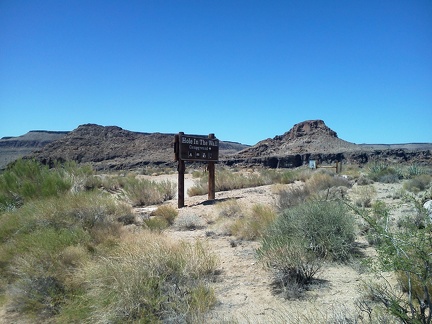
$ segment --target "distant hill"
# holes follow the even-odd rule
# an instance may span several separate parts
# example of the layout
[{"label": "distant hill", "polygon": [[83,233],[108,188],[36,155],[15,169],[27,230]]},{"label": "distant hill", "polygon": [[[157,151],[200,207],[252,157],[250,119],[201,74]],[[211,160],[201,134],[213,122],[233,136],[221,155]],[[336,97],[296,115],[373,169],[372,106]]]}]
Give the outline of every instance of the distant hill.
[{"label": "distant hill", "polygon": [[[108,170],[131,169],[151,164],[157,164],[174,165],[173,140],[175,134],[133,132],[114,126],[102,126],[94,124],[85,124],[69,132],[45,131],[31,131],[23,136],[15,137],[0,138],[0,169],[5,167],[9,163],[20,157],[35,158],[46,164],[52,165],[56,161],[74,160],[80,163],[89,163],[99,170]],[[271,167],[295,167],[307,164],[310,159],[314,159],[319,163],[334,163],[335,161],[360,164],[366,163],[372,160],[380,160],[392,162],[405,162],[432,165],[432,143],[384,144],[356,144],[340,139],[335,131],[326,126],[323,120],[308,120],[297,124],[284,134],[263,140],[252,146],[230,141],[220,141],[219,153],[220,163],[228,165],[261,165]]]},{"label": "distant hill", "polygon": [[5,168],[7,164],[19,158],[30,154],[36,150],[40,149],[49,143],[55,141],[64,137],[69,132],[65,131],[53,131],[37,130],[33,130],[21,136],[15,137],[4,137],[0,139],[0,169]]},{"label": "distant hill", "polygon": [[[80,126],[59,140],[50,143],[38,151],[34,152],[31,156],[46,164],[51,164],[55,161],[73,160],[82,163],[91,163],[95,169],[106,170],[128,169],[140,167],[150,164],[174,164],[174,152],[173,148],[174,134],[152,133],[144,133],[128,131],[116,126],[103,126],[92,124],[87,124]],[[220,141],[219,148],[219,156],[225,156],[239,151],[249,146],[234,142]]]}]

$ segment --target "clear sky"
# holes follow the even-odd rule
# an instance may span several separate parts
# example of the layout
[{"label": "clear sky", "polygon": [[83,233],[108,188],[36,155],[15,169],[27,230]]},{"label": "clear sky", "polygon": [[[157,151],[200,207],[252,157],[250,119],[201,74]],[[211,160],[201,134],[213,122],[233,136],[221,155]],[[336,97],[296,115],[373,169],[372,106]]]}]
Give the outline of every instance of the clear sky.
[{"label": "clear sky", "polygon": [[85,123],[94,123],[106,126],[115,125],[131,131],[198,134],[215,133],[217,138],[254,145],[261,140],[283,134],[295,124],[308,119],[321,119],[343,139],[355,143],[389,143],[432,142],[432,0],[287,0],[279,1],[235,0],[20,0],[0,0],[0,136],[19,136],[30,130],[72,130]]}]

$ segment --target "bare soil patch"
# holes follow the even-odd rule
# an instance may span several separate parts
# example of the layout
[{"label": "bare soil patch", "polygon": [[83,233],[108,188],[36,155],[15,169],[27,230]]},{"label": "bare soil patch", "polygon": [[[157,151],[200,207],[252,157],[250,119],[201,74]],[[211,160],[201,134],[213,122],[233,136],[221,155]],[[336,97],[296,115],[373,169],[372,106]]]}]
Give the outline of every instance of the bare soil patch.
[{"label": "bare soil patch", "polygon": [[[323,319],[329,319],[336,314],[352,314],[356,312],[355,302],[360,296],[359,285],[371,275],[360,270],[361,266],[327,264],[318,276],[320,282],[300,300],[287,300],[273,293],[271,286],[272,280],[270,271],[256,259],[256,250],[261,243],[254,241],[239,240],[226,234],[222,225],[218,221],[218,203],[231,199],[236,199],[240,203],[250,207],[255,204],[265,204],[275,206],[277,197],[271,185],[249,188],[216,193],[216,201],[208,201],[206,195],[190,197],[185,193],[185,207],[178,210],[180,215],[192,215],[199,216],[203,221],[204,227],[190,231],[181,231],[171,227],[165,234],[173,239],[191,241],[199,239],[206,241],[212,252],[217,255],[220,261],[220,273],[216,282],[211,284],[215,291],[218,302],[216,306],[209,316],[209,322],[267,323],[284,321],[295,322],[301,319],[309,322],[312,318],[318,322]],[[391,205],[399,202],[392,197],[392,193],[400,188],[400,184],[382,184],[376,183],[377,199],[382,199]],[[360,251],[366,255],[371,255],[374,251],[363,237],[359,236],[357,241]],[[408,207],[400,204],[394,209],[395,217],[400,217]],[[167,180],[176,181],[176,175],[153,177],[154,180]],[[190,175],[186,175],[184,187],[188,188],[193,185],[193,179]],[[177,206],[177,200],[175,199],[166,203]]]}]

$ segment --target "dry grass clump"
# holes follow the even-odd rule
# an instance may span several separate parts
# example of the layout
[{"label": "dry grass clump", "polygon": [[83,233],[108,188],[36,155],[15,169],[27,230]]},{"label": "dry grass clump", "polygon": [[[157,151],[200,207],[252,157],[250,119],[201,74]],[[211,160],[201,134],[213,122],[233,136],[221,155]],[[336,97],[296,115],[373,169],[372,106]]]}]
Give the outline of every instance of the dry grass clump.
[{"label": "dry grass clump", "polygon": [[280,211],[282,211],[290,207],[296,206],[308,200],[311,194],[311,193],[308,187],[302,184],[302,185],[289,186],[279,190],[277,196],[277,206]]},{"label": "dry grass clump", "polygon": [[371,205],[373,200],[376,196],[376,191],[374,186],[372,185],[367,185],[363,186],[356,186],[352,191],[353,196],[353,200],[356,206],[364,208],[372,206]]},{"label": "dry grass clump", "polygon": [[217,203],[216,207],[218,211],[218,214],[222,217],[231,218],[235,218],[242,217],[243,215],[244,209],[236,199],[231,199]]},{"label": "dry grass clump", "polygon": [[235,199],[231,199],[226,201],[218,203],[216,206],[218,211],[218,219],[217,223],[225,235],[233,235],[240,239],[253,240],[260,238],[269,225],[273,222],[276,217],[276,213],[274,209],[269,206],[260,204],[255,204],[251,207],[247,207],[241,204]]},{"label": "dry grass clump", "polygon": [[427,190],[430,187],[432,179],[432,176],[428,174],[421,174],[419,175],[413,177],[413,178],[406,180],[403,184],[403,188],[408,191],[415,193],[419,193],[419,192]]},{"label": "dry grass clump", "polygon": [[178,210],[168,205],[160,205],[156,210],[152,212],[152,217],[144,221],[148,228],[152,230],[161,231],[165,229],[174,224],[175,220],[178,215]]},{"label": "dry grass clump", "polygon": [[149,232],[144,235],[132,235],[128,237],[116,247],[114,251],[107,256],[88,263],[83,269],[80,279],[84,291],[80,298],[76,298],[67,305],[61,319],[70,322],[82,321],[87,322],[91,321],[99,323],[124,322],[188,322],[199,321],[203,314],[215,304],[216,300],[214,293],[207,283],[212,280],[215,275],[218,264],[216,257],[208,252],[208,248],[200,240],[193,243],[176,243],[159,234]]},{"label": "dry grass clump", "polygon": [[174,197],[177,189],[175,184],[170,181],[164,181],[158,182],[140,178],[133,174],[125,175],[106,175],[102,176],[96,175],[87,178],[85,182],[84,187],[88,190],[99,188],[111,192],[117,192],[121,194],[134,206],[146,206],[155,204],[159,204]]},{"label": "dry grass clump", "polygon": [[317,192],[328,189],[334,187],[338,187],[343,186],[349,188],[352,186],[349,180],[344,177],[340,176],[336,174],[332,173],[318,171],[305,181],[306,186],[310,192]]},{"label": "dry grass clump", "polygon": [[[225,191],[244,188],[260,186],[266,184],[265,179],[256,173],[239,172],[235,172],[227,169],[218,169],[215,178],[215,190],[219,192],[220,191]],[[194,186],[188,189],[188,195],[191,196],[199,195],[203,195],[208,193],[208,177],[205,173],[202,177],[195,181]]]},{"label": "dry grass clump", "polygon": [[238,238],[243,239],[250,240],[254,240],[262,237],[265,232],[270,224],[275,220],[276,216],[276,212],[269,206],[258,204],[252,206],[251,210],[247,211],[244,216],[236,219],[229,227],[230,233]]},{"label": "dry grass clump", "polygon": [[197,215],[193,214],[184,214],[186,215],[181,215],[177,217],[174,223],[174,225],[177,229],[182,230],[193,230],[198,229],[204,227],[205,223],[205,222],[202,218]]}]

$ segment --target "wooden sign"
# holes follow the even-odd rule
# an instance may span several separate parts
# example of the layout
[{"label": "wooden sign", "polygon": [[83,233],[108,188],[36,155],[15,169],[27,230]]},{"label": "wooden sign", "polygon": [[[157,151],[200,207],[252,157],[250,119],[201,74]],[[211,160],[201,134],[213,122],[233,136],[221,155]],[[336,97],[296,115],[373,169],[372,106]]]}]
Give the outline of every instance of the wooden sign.
[{"label": "wooden sign", "polygon": [[215,162],[218,161],[219,149],[219,140],[215,138],[214,134],[209,134],[208,137],[196,135],[186,135],[181,131],[174,139],[174,146],[175,160],[178,161],[178,207],[180,208],[184,207],[184,183],[185,161],[196,161],[207,162],[208,166],[207,168],[209,176],[208,181],[208,200],[215,200]]},{"label": "wooden sign", "polygon": [[215,138],[211,138],[203,136],[192,135],[188,135],[179,133],[179,159],[186,161],[197,161],[208,162],[212,161],[214,162],[218,161],[219,149],[219,140]]}]

